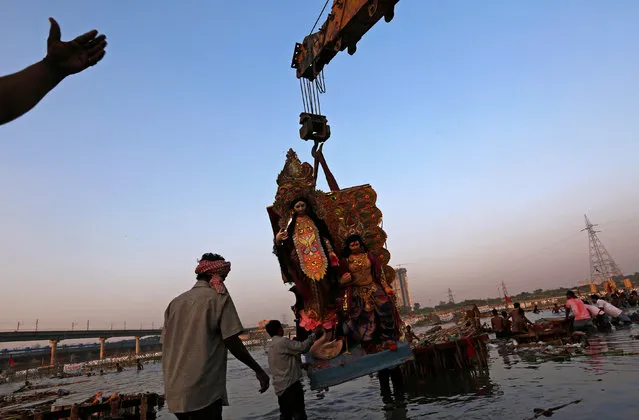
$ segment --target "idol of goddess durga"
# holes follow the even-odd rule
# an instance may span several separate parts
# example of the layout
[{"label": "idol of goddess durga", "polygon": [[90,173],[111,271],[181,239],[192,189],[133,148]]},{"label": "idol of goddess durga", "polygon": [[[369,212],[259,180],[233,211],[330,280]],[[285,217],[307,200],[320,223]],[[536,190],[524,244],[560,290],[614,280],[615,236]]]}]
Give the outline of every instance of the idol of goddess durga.
[{"label": "idol of goddess durga", "polygon": [[327,226],[315,213],[306,198],[300,197],[295,199],[290,203],[291,217],[286,228],[282,228],[275,234],[274,243],[274,252],[278,259],[282,273],[286,281],[294,284],[293,291],[301,302],[298,306],[299,326],[309,332],[321,324],[326,329],[332,329],[338,321],[335,312],[335,302],[338,290],[335,272],[336,268],[339,264],[339,260],[333,249],[333,242]]}]

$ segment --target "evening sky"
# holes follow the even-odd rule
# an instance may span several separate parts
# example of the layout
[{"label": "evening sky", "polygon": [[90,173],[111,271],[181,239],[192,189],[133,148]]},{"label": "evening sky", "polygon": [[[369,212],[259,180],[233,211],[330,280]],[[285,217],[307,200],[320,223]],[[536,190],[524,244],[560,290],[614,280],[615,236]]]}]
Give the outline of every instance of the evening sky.
[{"label": "evening sky", "polygon": [[[0,17],[0,74],[12,73],[44,57],[49,15],[58,19],[65,40],[95,27],[108,35],[107,57],[97,66],[64,81],[30,113],[0,128],[0,313],[0,329],[13,329],[19,320],[28,328],[39,318],[41,328],[64,327],[90,319],[95,329],[127,321],[130,327],[159,325],[169,300],[192,285],[197,257],[207,251],[222,253],[233,265],[227,284],[245,324],[283,315],[290,322],[293,298],[281,281],[265,207],[272,203],[286,151],[292,146],[304,160],[310,160],[310,145],[298,139],[298,115],[302,108],[298,82],[290,65],[294,44],[308,34],[324,1],[260,1],[53,2],[3,1]],[[325,69],[327,89],[321,104],[334,133],[324,149],[327,160],[341,187],[370,183],[376,189],[393,262],[407,267],[413,300],[427,306],[446,299],[449,286],[457,299],[496,296],[498,283],[505,280],[510,293],[578,283],[589,276],[587,238],[582,230],[584,212],[600,225],[602,239],[624,272],[639,271],[638,164],[639,52],[639,3],[632,1],[401,1],[390,25],[382,21],[360,40],[356,55],[339,54]]]}]

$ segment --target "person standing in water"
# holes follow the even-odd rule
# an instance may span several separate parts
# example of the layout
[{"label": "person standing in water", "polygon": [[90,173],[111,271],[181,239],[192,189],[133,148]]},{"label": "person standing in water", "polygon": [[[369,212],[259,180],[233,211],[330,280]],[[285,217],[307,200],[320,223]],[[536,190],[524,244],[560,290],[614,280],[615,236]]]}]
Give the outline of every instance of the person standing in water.
[{"label": "person standing in water", "polygon": [[419,338],[412,330],[411,326],[407,325],[405,328],[405,337],[406,341],[409,345],[413,343],[414,342],[419,342]]},{"label": "person standing in water", "polygon": [[580,299],[579,300],[573,291],[568,291],[566,294],[567,298],[565,306],[566,310],[566,317],[572,325],[572,329],[583,331],[593,331],[595,328],[588,310]]},{"label": "person standing in water", "polygon": [[512,324],[510,320],[509,321],[509,316],[507,312],[505,310],[501,312],[501,315],[503,319],[504,332],[508,337],[512,332]]},{"label": "person standing in water", "polygon": [[528,325],[534,325],[525,315],[525,311],[520,306],[520,302],[514,302],[514,309],[510,312],[510,316],[512,320],[511,329],[513,334],[525,333],[528,332]]},{"label": "person standing in water", "polygon": [[309,351],[314,341],[323,334],[323,326],[317,326],[311,334],[303,341],[297,341],[284,337],[284,332],[281,322],[277,320],[270,320],[264,328],[272,339],[268,346],[268,359],[270,371],[273,378],[273,387],[277,396],[280,410],[280,420],[306,420],[307,416],[305,411],[304,392],[301,380],[302,376],[301,355]]},{"label": "person standing in water", "polygon": [[606,301],[600,298],[596,293],[591,296],[592,303],[605,312],[611,319],[611,322],[614,324],[624,323],[625,324],[631,324],[632,322],[628,316],[621,309]]},{"label": "person standing in water", "polygon": [[244,330],[232,300],[224,284],[232,265],[217,254],[208,253],[203,255],[195,271],[198,280],[192,289],[173,299],[166,309],[161,340],[162,344],[162,362],[166,399],[168,408],[179,420],[222,419],[222,406],[229,406],[226,386],[227,350],[231,352],[237,359],[255,372],[260,385],[260,393],[268,390],[270,378],[252,357],[238,336]]},{"label": "person standing in water", "polygon": [[491,326],[496,335],[496,338],[503,338],[508,336],[505,325],[506,319],[500,315],[495,307],[492,311]]}]

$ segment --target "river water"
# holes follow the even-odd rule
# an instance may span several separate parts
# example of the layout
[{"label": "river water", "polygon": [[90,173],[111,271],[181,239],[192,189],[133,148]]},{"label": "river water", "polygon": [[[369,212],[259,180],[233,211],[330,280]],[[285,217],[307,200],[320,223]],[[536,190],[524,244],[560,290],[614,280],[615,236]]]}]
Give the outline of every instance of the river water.
[{"label": "river water", "polygon": [[[488,372],[407,381],[405,404],[383,405],[377,378],[365,377],[332,388],[324,394],[318,394],[307,388],[306,399],[307,412],[310,419],[483,419],[523,419],[534,418],[534,409],[555,407],[580,399],[581,403],[569,405],[554,412],[554,419],[635,419],[639,410],[639,324],[630,328],[590,337],[590,347],[585,349],[573,348],[570,355],[566,355],[566,350],[554,347],[543,354],[538,350],[527,350],[510,342],[494,341],[489,345],[490,361]],[[224,408],[224,419],[277,419],[279,415],[276,397],[271,389],[261,396],[258,392],[258,383],[251,371],[230,356],[227,377],[230,406]],[[100,391],[107,395],[112,393],[163,392],[161,364],[146,364],[144,371],[137,372],[133,367],[123,372],[88,378],[88,382],[65,386],[73,393],[58,400],[55,404],[68,404],[81,401]],[[252,352],[262,367],[267,365],[265,352],[260,349]],[[0,395],[18,388],[20,384],[0,385]],[[175,419],[164,407],[158,418],[164,420]]]}]

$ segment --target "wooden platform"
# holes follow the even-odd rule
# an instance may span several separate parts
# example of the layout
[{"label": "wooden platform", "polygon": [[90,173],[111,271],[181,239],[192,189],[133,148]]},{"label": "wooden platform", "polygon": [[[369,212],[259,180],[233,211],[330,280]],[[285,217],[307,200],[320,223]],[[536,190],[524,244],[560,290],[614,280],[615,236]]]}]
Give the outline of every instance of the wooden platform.
[{"label": "wooden platform", "polygon": [[314,361],[310,356],[305,356],[307,361],[310,365],[308,372],[312,390],[327,388],[336,385],[389,368],[403,364],[414,359],[411,348],[406,343],[398,343],[396,351],[387,350],[373,354],[366,354],[361,347],[356,347],[351,350],[349,354],[343,354],[331,360]]},{"label": "wooden platform", "polygon": [[459,371],[470,369],[483,368],[488,365],[488,352],[486,346],[488,339],[487,333],[447,342],[418,347],[413,348],[414,360],[404,365],[403,368],[404,372],[409,375],[426,376],[444,372]]},{"label": "wooden platform", "polygon": [[61,407],[55,411],[43,410],[39,412],[28,412],[31,410],[24,410],[27,412],[21,413],[2,413],[2,419],[27,420],[49,420],[66,419],[75,420],[93,418],[120,418],[146,420],[152,420],[156,419],[156,412],[155,407],[161,408],[164,403],[164,397],[156,394],[145,394],[143,395],[124,395],[108,402],[97,404],[75,404],[71,406]]}]

